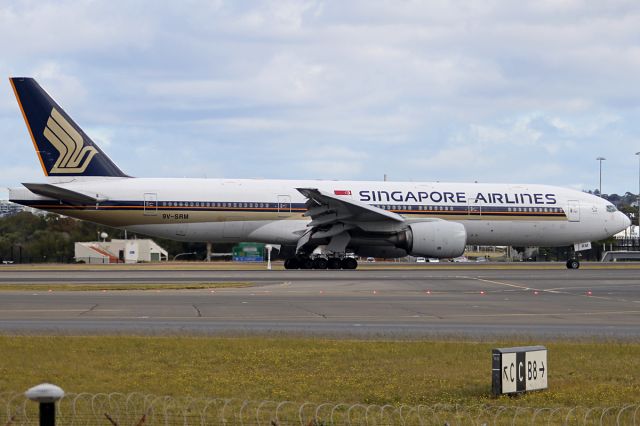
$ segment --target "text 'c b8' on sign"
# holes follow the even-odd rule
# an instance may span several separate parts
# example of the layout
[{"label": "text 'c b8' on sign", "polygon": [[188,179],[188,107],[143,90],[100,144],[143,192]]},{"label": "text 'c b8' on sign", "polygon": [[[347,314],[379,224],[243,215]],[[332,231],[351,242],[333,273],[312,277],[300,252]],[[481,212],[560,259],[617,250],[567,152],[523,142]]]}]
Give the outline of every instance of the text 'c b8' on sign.
[{"label": "text 'c b8' on sign", "polygon": [[522,393],[529,391],[546,389],[548,385],[547,379],[548,375],[547,350],[544,346],[529,346],[527,347],[499,348],[492,350],[492,391],[493,395]]}]

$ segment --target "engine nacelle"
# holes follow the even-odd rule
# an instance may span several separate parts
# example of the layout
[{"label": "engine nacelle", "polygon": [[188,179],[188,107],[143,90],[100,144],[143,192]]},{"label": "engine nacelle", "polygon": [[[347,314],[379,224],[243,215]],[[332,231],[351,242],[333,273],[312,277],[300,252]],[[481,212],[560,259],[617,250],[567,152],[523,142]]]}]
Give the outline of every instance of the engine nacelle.
[{"label": "engine nacelle", "polygon": [[438,258],[451,258],[460,256],[464,253],[467,235],[464,226],[459,223],[441,220],[436,221],[410,223],[409,228],[406,232],[408,250],[411,255]]},{"label": "engine nacelle", "polygon": [[386,258],[384,259],[393,258],[398,258],[407,256],[407,252],[404,248],[399,248],[389,245],[384,246],[361,246],[355,251],[358,256],[365,257]]}]

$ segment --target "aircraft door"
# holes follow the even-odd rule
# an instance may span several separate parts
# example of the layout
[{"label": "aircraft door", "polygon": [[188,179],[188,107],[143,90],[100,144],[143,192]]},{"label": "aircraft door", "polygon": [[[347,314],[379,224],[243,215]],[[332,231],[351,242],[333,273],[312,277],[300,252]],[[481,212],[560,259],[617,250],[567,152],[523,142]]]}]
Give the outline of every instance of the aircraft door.
[{"label": "aircraft door", "polygon": [[144,198],[143,207],[145,216],[156,216],[158,212],[157,193],[144,193]]},{"label": "aircraft door", "polygon": [[468,202],[468,218],[471,219],[477,219],[475,220],[481,219],[482,215],[482,205],[480,204],[479,203],[478,199],[469,199]]},{"label": "aircraft door", "polygon": [[291,197],[288,195],[278,195],[278,216],[281,217],[286,217],[290,215],[291,213]]},{"label": "aircraft door", "polygon": [[580,222],[580,204],[578,200],[569,200],[568,202],[567,217],[569,222]]}]

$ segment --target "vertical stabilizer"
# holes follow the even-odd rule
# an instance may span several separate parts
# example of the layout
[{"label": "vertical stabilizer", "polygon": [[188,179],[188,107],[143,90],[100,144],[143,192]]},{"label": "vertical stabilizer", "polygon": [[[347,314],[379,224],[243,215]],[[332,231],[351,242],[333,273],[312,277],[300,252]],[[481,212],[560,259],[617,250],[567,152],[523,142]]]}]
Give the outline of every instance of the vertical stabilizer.
[{"label": "vertical stabilizer", "polygon": [[50,176],[104,176],[127,177],[102,151],[43,89],[33,78],[14,77],[9,79],[24,118],[45,175]]}]

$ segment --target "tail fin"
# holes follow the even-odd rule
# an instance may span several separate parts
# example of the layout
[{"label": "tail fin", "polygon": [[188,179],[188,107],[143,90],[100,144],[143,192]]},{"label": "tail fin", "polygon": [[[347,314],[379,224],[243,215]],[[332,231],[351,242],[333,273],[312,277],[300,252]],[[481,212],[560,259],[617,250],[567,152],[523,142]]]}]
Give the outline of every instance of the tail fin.
[{"label": "tail fin", "polygon": [[9,78],[45,175],[50,176],[108,176],[127,177],[101,150],[64,111],[39,85],[33,78]]}]

